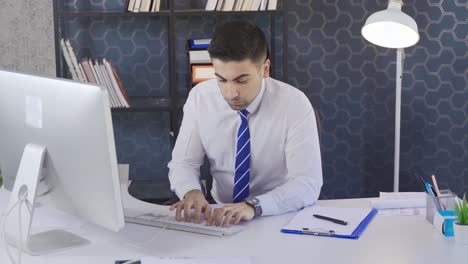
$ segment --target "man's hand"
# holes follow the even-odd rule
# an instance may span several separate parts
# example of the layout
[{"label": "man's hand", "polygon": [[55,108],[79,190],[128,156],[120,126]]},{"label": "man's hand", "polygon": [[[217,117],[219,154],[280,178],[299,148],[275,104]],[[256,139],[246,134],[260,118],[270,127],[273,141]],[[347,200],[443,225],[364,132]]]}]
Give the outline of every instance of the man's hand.
[{"label": "man's hand", "polygon": [[231,223],[232,218],[234,220],[234,224],[239,224],[241,220],[246,222],[254,218],[255,212],[253,208],[248,205],[244,202],[240,202],[242,203],[228,204],[223,207],[215,209],[213,213],[210,218],[207,218],[207,225],[212,225],[228,227]]},{"label": "man's hand", "polygon": [[183,220],[182,213],[185,221],[186,222],[191,222],[192,220],[191,209],[194,209],[194,223],[201,223],[201,214],[204,213],[205,219],[209,219],[211,216],[211,207],[201,191],[199,190],[191,190],[185,194],[184,199],[172,205],[170,208],[171,212],[176,208],[176,219],[179,221]]}]

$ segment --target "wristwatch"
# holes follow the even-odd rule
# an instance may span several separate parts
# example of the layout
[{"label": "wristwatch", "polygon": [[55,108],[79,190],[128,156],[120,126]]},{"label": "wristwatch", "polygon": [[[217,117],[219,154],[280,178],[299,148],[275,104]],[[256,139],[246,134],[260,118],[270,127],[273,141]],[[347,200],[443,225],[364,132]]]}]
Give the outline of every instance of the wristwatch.
[{"label": "wristwatch", "polygon": [[254,209],[254,217],[257,217],[262,215],[262,208],[260,204],[260,202],[257,198],[253,197],[251,198],[247,198],[244,202],[248,205]]}]

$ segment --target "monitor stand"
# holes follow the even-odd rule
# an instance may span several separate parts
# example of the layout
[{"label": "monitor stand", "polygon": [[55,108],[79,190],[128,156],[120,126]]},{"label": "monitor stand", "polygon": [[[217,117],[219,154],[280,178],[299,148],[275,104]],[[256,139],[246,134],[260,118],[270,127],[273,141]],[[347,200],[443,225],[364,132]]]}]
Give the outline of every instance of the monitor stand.
[{"label": "monitor stand", "polygon": [[[7,212],[11,212],[5,220],[5,236],[9,244],[19,249],[20,245],[27,254],[35,256],[90,244],[90,241],[63,230],[51,230],[35,234],[30,234],[31,230],[31,225],[34,213],[34,206],[38,184],[43,166],[46,147],[30,143],[25,148],[22,156],[17,175],[11,194]],[[22,237],[20,239],[20,224]],[[20,202],[23,198],[25,202]]]}]

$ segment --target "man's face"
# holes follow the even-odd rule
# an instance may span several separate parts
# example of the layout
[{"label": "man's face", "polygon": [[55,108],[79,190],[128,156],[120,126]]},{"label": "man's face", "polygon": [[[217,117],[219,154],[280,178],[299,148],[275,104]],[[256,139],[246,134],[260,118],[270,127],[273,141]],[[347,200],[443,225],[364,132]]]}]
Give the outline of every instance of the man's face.
[{"label": "man's face", "polygon": [[255,99],[261,89],[262,79],[269,76],[269,68],[270,62],[267,58],[263,64],[255,64],[249,58],[242,61],[222,61],[218,59],[213,59],[212,61],[219,86],[223,97],[233,110],[241,110],[246,109],[249,104]]}]

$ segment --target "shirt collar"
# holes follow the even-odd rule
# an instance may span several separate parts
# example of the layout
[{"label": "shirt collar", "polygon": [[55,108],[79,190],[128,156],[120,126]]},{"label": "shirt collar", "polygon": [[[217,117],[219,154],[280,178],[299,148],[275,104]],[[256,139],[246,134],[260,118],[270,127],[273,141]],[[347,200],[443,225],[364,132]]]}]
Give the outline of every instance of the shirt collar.
[{"label": "shirt collar", "polygon": [[259,107],[260,104],[265,90],[265,80],[263,77],[262,81],[262,85],[260,90],[258,94],[254,100],[247,106],[246,110],[251,114],[255,113]]}]

